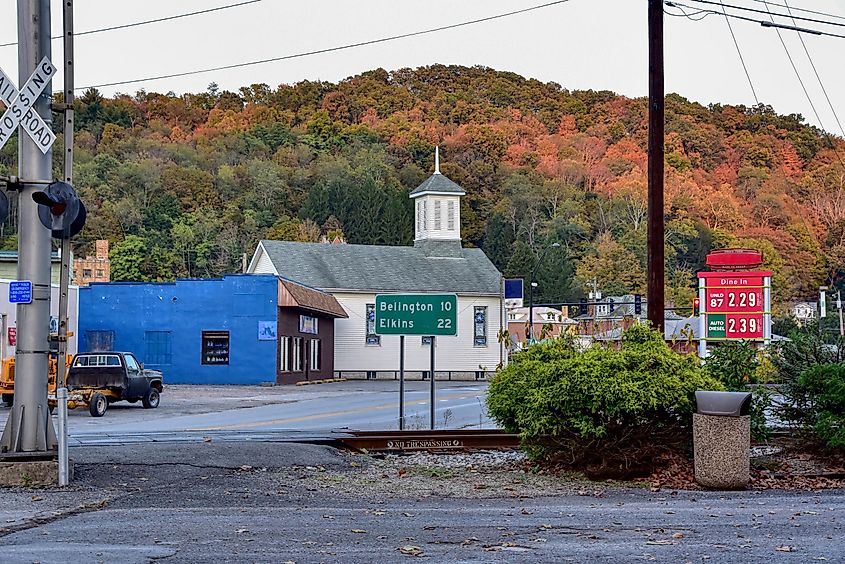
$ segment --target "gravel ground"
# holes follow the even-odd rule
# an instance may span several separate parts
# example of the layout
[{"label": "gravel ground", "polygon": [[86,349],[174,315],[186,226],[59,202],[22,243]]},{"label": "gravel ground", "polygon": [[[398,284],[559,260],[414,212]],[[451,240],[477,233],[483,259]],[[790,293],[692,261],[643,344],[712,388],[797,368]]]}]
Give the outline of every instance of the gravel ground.
[{"label": "gravel ground", "polygon": [[602,485],[584,479],[577,475],[543,473],[534,471],[526,464],[527,458],[523,453],[514,451],[482,451],[474,453],[444,454],[417,453],[406,455],[390,455],[379,457],[347,453],[349,464],[347,468],[299,467],[279,473],[280,480],[289,484],[292,474],[297,479],[339,495],[351,495],[357,498],[378,499],[387,496],[418,499],[443,497],[473,499],[506,498],[528,498],[559,495],[602,495]]}]

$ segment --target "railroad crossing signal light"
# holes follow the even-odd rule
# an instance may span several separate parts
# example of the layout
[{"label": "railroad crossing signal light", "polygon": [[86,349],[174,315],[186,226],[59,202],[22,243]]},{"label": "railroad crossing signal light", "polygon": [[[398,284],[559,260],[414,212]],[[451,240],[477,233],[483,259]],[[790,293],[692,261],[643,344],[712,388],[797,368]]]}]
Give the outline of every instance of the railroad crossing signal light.
[{"label": "railroad crossing signal light", "polygon": [[59,181],[51,184],[43,191],[33,193],[32,198],[39,205],[38,212],[39,219],[44,226],[51,230],[52,237],[57,238],[70,237],[79,233],[84,225],[87,214],[85,207],[79,198],[75,190],[70,184]]},{"label": "railroad crossing signal light", "polygon": [[693,316],[698,317],[700,314],[700,298],[697,297],[693,299]]}]

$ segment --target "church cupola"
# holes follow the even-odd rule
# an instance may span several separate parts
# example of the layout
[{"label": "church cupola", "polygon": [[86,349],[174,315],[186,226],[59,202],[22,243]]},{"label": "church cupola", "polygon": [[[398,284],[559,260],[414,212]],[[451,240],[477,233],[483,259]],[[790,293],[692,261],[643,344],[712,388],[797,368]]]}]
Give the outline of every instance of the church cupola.
[{"label": "church cupola", "polygon": [[439,166],[439,147],[435,148],[435,173],[427,179],[410,193],[410,198],[414,200],[415,218],[415,247],[426,241],[456,241],[460,245],[461,238],[460,229],[460,199],[466,192],[457,184],[440,173]]}]

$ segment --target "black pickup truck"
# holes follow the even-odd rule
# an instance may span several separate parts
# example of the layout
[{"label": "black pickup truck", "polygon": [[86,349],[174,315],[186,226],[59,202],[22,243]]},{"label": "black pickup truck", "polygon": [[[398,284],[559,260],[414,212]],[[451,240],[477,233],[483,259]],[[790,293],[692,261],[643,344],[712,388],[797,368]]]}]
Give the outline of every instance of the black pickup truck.
[{"label": "black pickup truck", "polygon": [[136,402],[140,400],[145,408],[154,408],[158,406],[163,388],[163,380],[161,371],[145,369],[130,352],[90,352],[77,354],[74,358],[67,375],[68,405],[70,409],[87,405],[92,416],[97,417],[104,416],[110,402],[121,401]]}]

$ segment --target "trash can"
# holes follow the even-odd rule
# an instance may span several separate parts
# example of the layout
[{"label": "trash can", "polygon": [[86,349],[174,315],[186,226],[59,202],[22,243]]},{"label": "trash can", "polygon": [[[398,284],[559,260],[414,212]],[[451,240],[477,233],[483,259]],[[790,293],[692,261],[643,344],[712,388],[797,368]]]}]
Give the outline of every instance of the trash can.
[{"label": "trash can", "polygon": [[751,393],[737,392],[695,391],[697,411],[693,416],[694,468],[696,482],[706,488],[722,490],[746,489],[750,476],[750,421]]}]

